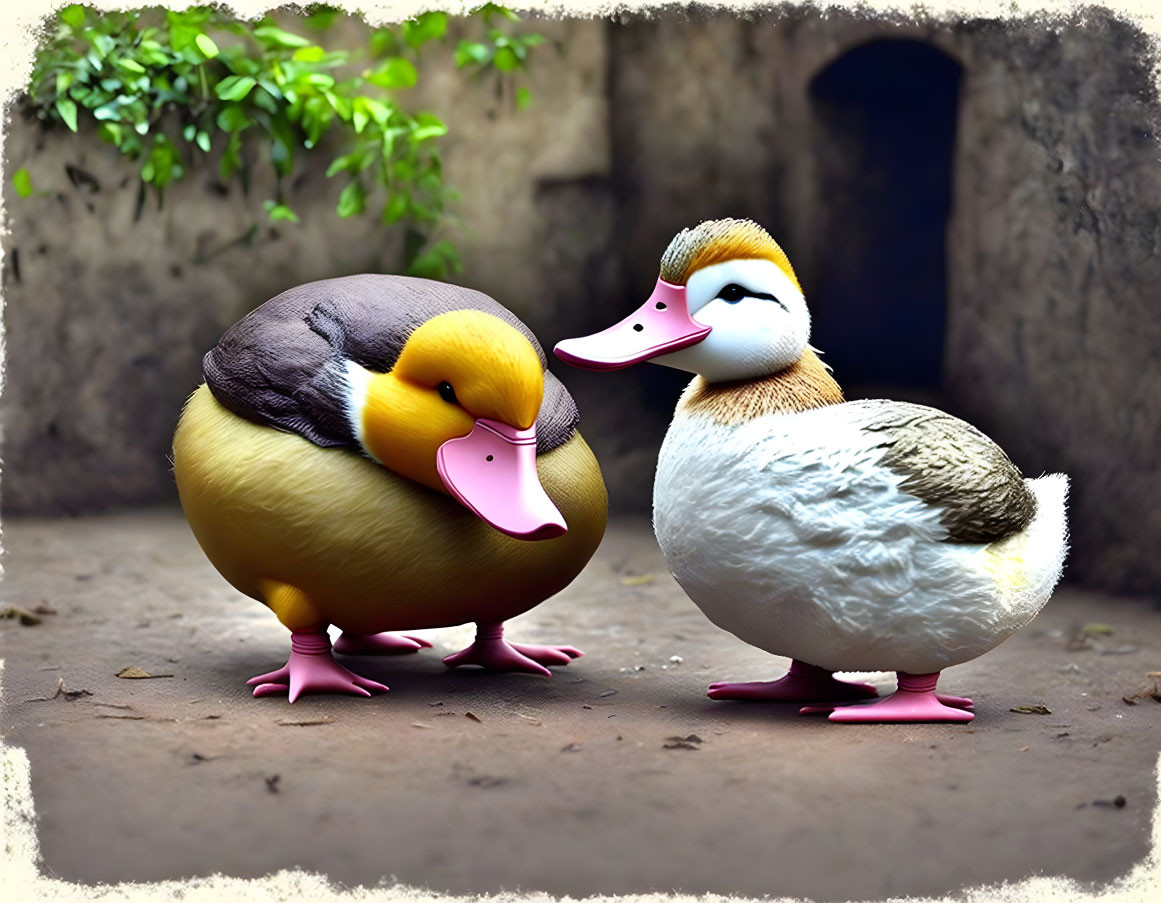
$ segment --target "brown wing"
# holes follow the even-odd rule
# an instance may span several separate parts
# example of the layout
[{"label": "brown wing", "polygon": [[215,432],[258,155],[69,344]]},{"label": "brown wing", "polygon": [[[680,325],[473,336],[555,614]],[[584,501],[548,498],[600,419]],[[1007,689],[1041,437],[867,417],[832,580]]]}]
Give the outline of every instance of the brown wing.
[{"label": "brown wing", "polygon": [[852,402],[866,411],[866,420],[860,424],[863,430],[880,437],[884,464],[904,478],[901,488],[943,511],[941,521],[950,533],[945,541],[961,543],[986,543],[1000,540],[1027,527],[1036,512],[1035,499],[1020,471],[999,446],[973,426],[946,413],[925,406],[891,401]]}]

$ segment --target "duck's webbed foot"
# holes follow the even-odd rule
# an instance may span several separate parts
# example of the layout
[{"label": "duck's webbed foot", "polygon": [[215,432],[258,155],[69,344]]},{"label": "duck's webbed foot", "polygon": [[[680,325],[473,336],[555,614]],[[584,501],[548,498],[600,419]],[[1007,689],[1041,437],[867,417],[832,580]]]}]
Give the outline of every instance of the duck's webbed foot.
[{"label": "duck's webbed foot", "polygon": [[786,676],[776,681],[739,683],[721,682],[711,684],[707,694],[713,700],[728,700],[778,702],[851,702],[877,697],[877,690],[869,684],[845,682],[834,678],[832,672],[794,659]]},{"label": "duck's webbed foot", "polygon": [[433,645],[423,638],[385,632],[374,634],[355,634],[344,631],[334,645],[334,652],[345,655],[360,656],[384,656],[414,653],[424,648],[429,648]]},{"label": "duck's webbed foot", "polygon": [[503,639],[503,624],[477,624],[477,634],[472,646],[446,657],[442,661],[451,668],[463,665],[477,665],[489,670],[508,672],[521,672],[552,676],[546,665],[565,665],[584,654],[571,646],[557,646],[531,645],[510,643]]},{"label": "duck's webbed foot", "polygon": [[375,681],[357,675],[337,663],[332,657],[330,640],[325,632],[293,632],[290,657],[284,668],[251,678],[247,684],[255,687],[252,695],[259,697],[287,694],[291,704],[303,693],[344,693],[370,697],[371,691],[386,692],[389,688]]},{"label": "duck's webbed foot", "polygon": [[898,689],[891,696],[875,702],[837,707],[822,705],[807,706],[800,709],[800,714],[827,714],[830,721],[852,723],[964,722],[972,721],[975,715],[970,710],[973,704],[970,699],[935,693],[935,687],[940,673],[921,675],[898,672]]}]

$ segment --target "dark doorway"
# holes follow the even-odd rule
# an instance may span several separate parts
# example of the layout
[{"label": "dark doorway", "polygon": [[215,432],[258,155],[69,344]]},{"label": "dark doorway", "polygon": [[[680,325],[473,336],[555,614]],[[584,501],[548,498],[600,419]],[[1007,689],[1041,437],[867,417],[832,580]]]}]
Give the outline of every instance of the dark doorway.
[{"label": "dark doorway", "polygon": [[952,166],[962,66],[947,55],[924,42],[905,40],[878,40],[853,48],[812,79],[810,94],[818,125],[815,150],[819,176],[820,225],[815,232],[813,285],[806,288],[814,319],[812,343],[821,349],[849,396],[884,393],[921,400],[938,397],[941,385],[946,303],[946,229],[952,203]]}]

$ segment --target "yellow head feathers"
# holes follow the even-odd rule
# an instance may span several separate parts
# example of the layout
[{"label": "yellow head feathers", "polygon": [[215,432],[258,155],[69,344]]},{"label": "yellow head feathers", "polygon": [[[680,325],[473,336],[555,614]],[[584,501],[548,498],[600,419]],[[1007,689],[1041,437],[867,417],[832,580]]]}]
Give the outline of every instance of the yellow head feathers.
[{"label": "yellow head feathers", "polygon": [[764,259],[775,263],[798,287],[798,281],[786,255],[765,229],[753,221],[728,218],[703,222],[691,229],[684,229],[673,238],[662,257],[660,278],[671,284],[683,286],[693,273],[703,268],[730,260],[743,259]]},{"label": "yellow head feathers", "polygon": [[497,317],[476,310],[456,310],[432,318],[412,332],[391,372],[371,375],[362,408],[362,443],[369,453],[391,470],[445,492],[436,467],[436,452],[445,441],[469,434],[477,418],[497,420],[523,430],[534,425],[543,399],[544,379],[541,361],[527,337]]}]

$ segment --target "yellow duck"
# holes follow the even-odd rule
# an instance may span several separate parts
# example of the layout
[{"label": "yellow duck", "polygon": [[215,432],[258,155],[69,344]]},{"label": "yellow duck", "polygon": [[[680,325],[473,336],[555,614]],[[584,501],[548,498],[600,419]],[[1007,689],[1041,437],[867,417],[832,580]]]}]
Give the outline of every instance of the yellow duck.
[{"label": "yellow duck", "polygon": [[291,632],[291,654],[285,667],[251,679],[255,696],[334,691],[366,696],[387,687],[349,671],[333,659],[327,627],[342,629],[333,651],[356,656],[414,652],[428,642],[388,632],[477,623],[476,642],[444,663],[544,674],[582,654],[572,647],[518,645],[503,639],[503,624],[566,587],[592,557],[606,526],[607,495],[598,463],[576,428],[579,417],[571,395],[547,369],[543,350],[527,327],[492,298],[469,289],[406,276],[362,275],[313,282],[286,291],[257,308],[229,330],[203,360],[204,382],[185,404],[174,438],[174,472],[183,510],[200,545],[217,570],[239,591],[266,604]]}]

